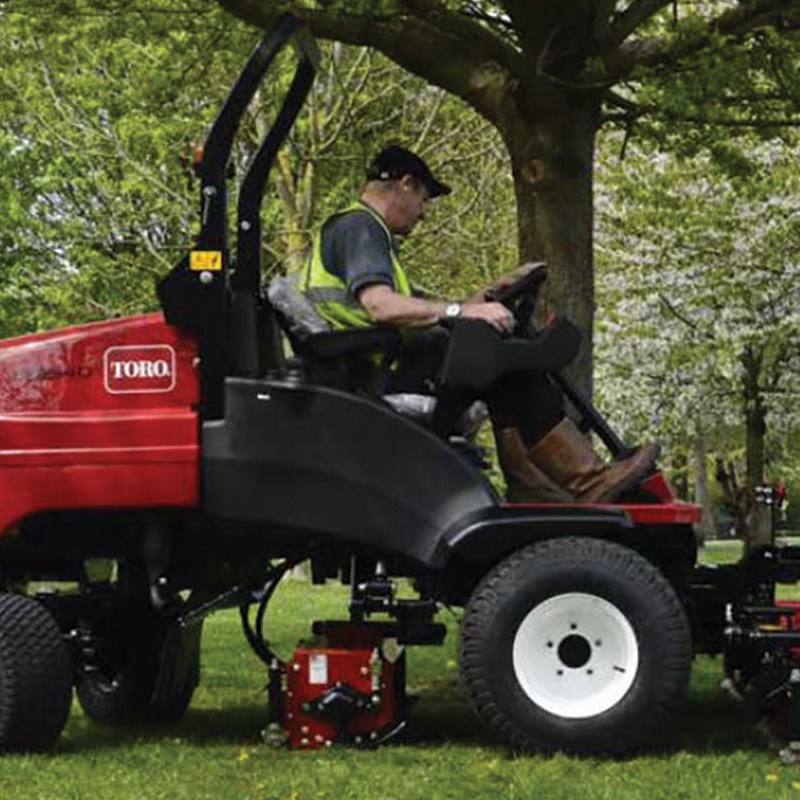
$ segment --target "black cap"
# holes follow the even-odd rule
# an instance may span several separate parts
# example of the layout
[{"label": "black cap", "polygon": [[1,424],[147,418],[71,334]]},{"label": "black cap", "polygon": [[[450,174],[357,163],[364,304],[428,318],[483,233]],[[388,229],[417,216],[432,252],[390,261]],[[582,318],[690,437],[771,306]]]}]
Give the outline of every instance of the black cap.
[{"label": "black cap", "polygon": [[412,152],[398,145],[392,145],[378,153],[367,169],[367,180],[388,180],[399,179],[406,175],[411,175],[420,179],[427,189],[431,198],[452,193],[451,187],[437,180],[423,160]]}]

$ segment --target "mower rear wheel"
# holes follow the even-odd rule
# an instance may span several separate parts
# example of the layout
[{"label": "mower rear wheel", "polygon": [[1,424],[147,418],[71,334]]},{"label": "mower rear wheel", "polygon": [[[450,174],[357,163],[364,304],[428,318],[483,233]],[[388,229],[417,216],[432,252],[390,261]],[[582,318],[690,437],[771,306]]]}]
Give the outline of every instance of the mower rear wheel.
[{"label": "mower rear wheel", "polygon": [[52,616],[39,602],[20,595],[0,594],[0,750],[40,750],[50,747],[61,734],[69,714],[72,692],[72,664],[60,630]]},{"label": "mower rear wheel", "polygon": [[76,684],[76,695],[86,715],[95,722],[114,725],[138,719],[156,722],[174,722],[180,719],[188,708],[195,689],[199,682],[201,625],[185,630],[168,626],[150,610],[140,610],[114,628],[97,631],[102,643],[100,663],[80,670]]},{"label": "mower rear wheel", "polygon": [[665,724],[686,694],[692,655],[690,630],[682,606],[669,582],[650,562],[628,548],[593,538],[567,538],[538,543],[518,551],[493,568],[474,591],[463,620],[460,669],[474,705],[494,735],[515,748],[586,753],[631,751],[645,744]]}]

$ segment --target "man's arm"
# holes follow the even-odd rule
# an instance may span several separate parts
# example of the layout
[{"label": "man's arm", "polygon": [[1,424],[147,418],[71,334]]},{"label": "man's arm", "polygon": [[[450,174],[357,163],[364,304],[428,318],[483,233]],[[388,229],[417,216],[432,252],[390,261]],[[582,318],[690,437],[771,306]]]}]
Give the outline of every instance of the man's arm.
[{"label": "man's arm", "polygon": [[[358,294],[357,299],[376,323],[392,325],[399,327],[416,327],[434,324],[444,317],[449,302],[438,300],[402,296],[386,284],[372,284],[363,288]],[[461,318],[466,318],[483,320],[501,332],[509,332],[514,329],[515,321],[510,311],[501,304],[492,302],[462,304]]]}]

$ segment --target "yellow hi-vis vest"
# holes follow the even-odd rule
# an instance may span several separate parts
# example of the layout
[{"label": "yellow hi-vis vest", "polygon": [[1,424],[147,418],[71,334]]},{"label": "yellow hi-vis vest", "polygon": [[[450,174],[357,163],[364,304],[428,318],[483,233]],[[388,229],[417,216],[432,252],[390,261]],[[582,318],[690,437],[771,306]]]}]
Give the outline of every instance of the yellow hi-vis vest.
[{"label": "yellow hi-vis vest", "polygon": [[[345,282],[325,268],[322,257],[322,229],[314,236],[312,252],[305,266],[300,283],[300,289],[313,305],[316,311],[337,330],[372,327],[374,323],[367,312],[350,292]],[[339,216],[357,211],[366,211],[378,222],[386,234],[393,269],[394,289],[397,293],[406,296],[411,296],[411,286],[407,276],[394,251],[392,234],[379,214],[364,203],[356,203],[335,216]]]}]

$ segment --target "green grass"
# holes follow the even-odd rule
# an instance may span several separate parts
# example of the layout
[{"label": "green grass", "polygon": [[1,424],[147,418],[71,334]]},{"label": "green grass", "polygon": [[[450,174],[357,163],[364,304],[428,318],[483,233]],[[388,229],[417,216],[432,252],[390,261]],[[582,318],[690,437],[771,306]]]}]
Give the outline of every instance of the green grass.
[{"label": "green grass", "polygon": [[[208,620],[204,639],[202,683],[183,722],[167,728],[105,728],[88,722],[76,705],[56,752],[45,755],[7,755],[0,758],[0,796],[1,800],[163,798],[313,800],[317,798],[380,800],[436,800],[470,798],[556,799],[723,798],[800,798],[800,768],[784,767],[743,713],[724,699],[716,689],[722,676],[719,661],[701,657],[696,663],[689,703],[652,753],[623,760],[533,756],[515,757],[490,743],[480,722],[473,716],[458,685],[453,632],[443,648],[417,648],[410,653],[409,687],[418,697],[404,744],[389,744],[376,751],[334,750],[307,752],[276,751],[259,743],[259,732],[265,722],[265,670],[244,644],[235,612],[224,612]],[[339,587],[314,588],[301,581],[288,581],[278,593],[268,619],[277,648],[287,655],[298,639],[308,635],[311,619],[342,617],[346,593]]]},{"label": "green grass", "polygon": [[743,551],[743,542],[740,540],[711,540],[700,548],[698,556],[700,562],[709,565],[715,565],[729,563],[733,563],[739,560]]}]

